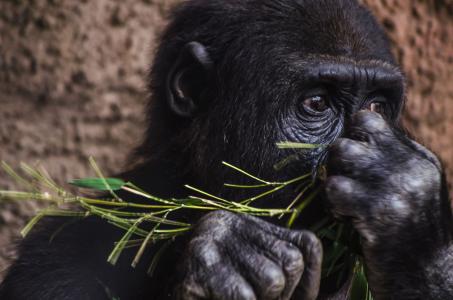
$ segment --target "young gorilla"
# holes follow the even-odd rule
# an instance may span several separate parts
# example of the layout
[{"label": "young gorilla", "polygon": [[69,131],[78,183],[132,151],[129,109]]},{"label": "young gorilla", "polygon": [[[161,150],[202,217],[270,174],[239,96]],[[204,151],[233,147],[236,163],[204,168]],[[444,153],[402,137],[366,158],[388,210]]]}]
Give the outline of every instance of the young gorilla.
[{"label": "young gorilla", "polygon": [[[139,162],[134,169],[122,175],[155,195],[166,197],[186,197],[183,184],[188,183],[231,199],[241,199],[244,195],[222,188],[222,182],[237,181],[237,176],[219,166],[223,159],[266,178],[287,179],[317,169],[329,152],[328,177],[325,185],[326,203],[330,213],[353,223],[361,236],[369,281],[375,299],[453,299],[453,250],[451,246],[452,220],[445,182],[439,162],[433,154],[401,133],[398,126],[404,95],[403,78],[390,52],[386,37],[369,12],[353,0],[192,0],[177,9],[162,39],[152,70],[150,88],[153,94],[148,113],[150,125],[144,142],[132,159]],[[94,217],[68,224],[49,241],[50,237],[65,221],[57,219],[50,221],[25,239],[19,248],[19,257],[8,273],[1,287],[0,299],[136,299],[309,299],[327,298],[328,284],[319,291],[322,245],[312,232],[301,230],[289,230],[261,219],[219,211],[203,215],[189,236],[178,239],[163,256],[154,277],[146,277],[146,263],[134,269],[130,267],[132,250],[121,258],[116,266],[109,265],[105,259],[123,232]],[[305,143],[332,144],[329,148],[305,152],[299,160],[276,172],[271,166],[292,153],[277,150],[274,143],[286,140]],[[294,196],[293,190],[267,200],[265,205],[285,206]],[[322,198],[312,204],[307,222],[323,217]],[[343,289],[335,292],[337,299],[344,299],[349,286],[346,282]],[[197,215],[183,215],[189,222],[196,222]]]}]

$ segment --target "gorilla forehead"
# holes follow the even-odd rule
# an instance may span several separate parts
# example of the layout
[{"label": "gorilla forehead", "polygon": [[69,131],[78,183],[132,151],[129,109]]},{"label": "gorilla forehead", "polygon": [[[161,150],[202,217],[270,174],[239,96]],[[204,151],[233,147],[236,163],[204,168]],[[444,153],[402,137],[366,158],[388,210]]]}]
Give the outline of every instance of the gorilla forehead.
[{"label": "gorilla forehead", "polygon": [[385,35],[369,11],[353,0],[200,0],[190,2],[180,8],[175,15],[176,22],[171,25],[167,33],[168,39],[176,36],[181,44],[194,40],[206,45],[215,62],[232,62],[231,58],[226,56],[242,57],[244,61],[253,62],[249,59],[258,56],[262,59],[267,56],[271,57],[293,55],[297,53],[303,57],[309,54],[318,54],[351,57],[362,60],[367,59],[378,59],[394,63]]}]

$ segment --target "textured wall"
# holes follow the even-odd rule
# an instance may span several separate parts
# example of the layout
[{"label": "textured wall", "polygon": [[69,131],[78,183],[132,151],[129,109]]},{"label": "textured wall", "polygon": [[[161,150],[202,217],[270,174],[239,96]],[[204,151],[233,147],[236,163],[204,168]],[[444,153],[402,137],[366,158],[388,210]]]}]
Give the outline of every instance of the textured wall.
[{"label": "textured wall", "polygon": [[[0,0],[0,159],[16,165],[21,161],[32,163],[40,161],[58,182],[91,174],[86,159],[91,154],[107,173],[120,170],[127,153],[140,138],[143,126],[142,112],[146,97],[145,82],[146,72],[152,56],[153,41],[163,25],[163,18],[171,3],[167,1],[124,1],[100,0],[84,1],[20,0],[14,1]],[[0,272],[6,265],[10,252],[11,239],[16,236],[26,217],[34,213],[36,206],[32,204],[19,205],[11,204],[0,204]],[[0,188],[15,186],[0,172]]]},{"label": "textured wall", "polygon": [[[0,0],[0,159],[16,165],[21,161],[32,163],[40,161],[59,182],[91,174],[86,162],[88,155],[93,155],[106,173],[120,170],[127,153],[140,138],[143,127],[143,107],[146,95],[145,82],[147,67],[152,57],[154,41],[165,22],[165,14],[176,0],[78,0]],[[406,120],[414,135],[431,147],[441,156],[448,166],[449,176],[453,179],[453,42],[453,0],[430,1],[368,0],[368,4],[377,14],[392,38],[396,54],[408,77],[408,108]],[[11,254],[11,244],[25,218],[35,211],[36,205],[0,204],[0,271],[8,264]],[[0,173],[0,188],[15,186]]]}]

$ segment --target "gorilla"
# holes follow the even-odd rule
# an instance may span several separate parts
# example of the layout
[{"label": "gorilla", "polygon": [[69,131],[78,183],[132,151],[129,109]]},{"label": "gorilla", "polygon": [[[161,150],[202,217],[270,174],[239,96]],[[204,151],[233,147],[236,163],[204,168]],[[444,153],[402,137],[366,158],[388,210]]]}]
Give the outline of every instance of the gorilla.
[{"label": "gorilla", "polygon": [[[156,51],[149,81],[151,96],[147,109],[148,125],[144,141],[131,156],[128,169],[121,176],[157,196],[184,198],[188,192],[183,186],[189,184],[230,199],[240,199],[248,193],[225,188],[222,183],[236,180],[238,175],[220,166],[222,161],[227,161],[264,178],[289,179],[326,166],[326,179],[319,184],[323,192],[310,204],[309,211],[291,230],[276,221],[222,211],[206,213],[185,213],[178,217],[195,224],[190,233],[177,238],[163,254],[153,275],[147,276],[146,269],[156,247],[151,247],[136,269],[129,266],[135,250],[124,253],[115,267],[107,263],[108,254],[124,232],[95,217],[88,217],[69,223],[61,218],[47,219],[18,246],[18,258],[10,268],[0,288],[1,299],[310,299],[347,299],[351,283],[347,279],[338,287],[320,279],[323,245],[307,227],[328,214],[352,225],[361,237],[361,249],[372,294],[375,299],[453,299],[452,213],[444,173],[436,156],[407,136],[400,122],[405,96],[404,78],[391,52],[385,34],[369,11],[354,0],[189,0],[177,7]],[[305,151],[285,167],[275,171],[273,165],[295,151],[277,149],[275,144],[281,141],[321,144],[327,146]],[[266,206],[283,207],[294,198],[295,189],[282,191],[265,200]]]}]

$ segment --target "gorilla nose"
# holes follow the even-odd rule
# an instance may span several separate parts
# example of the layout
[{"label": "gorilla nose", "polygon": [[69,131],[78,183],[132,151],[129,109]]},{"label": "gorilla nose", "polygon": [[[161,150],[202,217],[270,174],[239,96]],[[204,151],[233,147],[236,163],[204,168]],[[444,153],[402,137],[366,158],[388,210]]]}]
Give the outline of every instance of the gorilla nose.
[{"label": "gorilla nose", "polygon": [[371,102],[363,109],[367,110],[381,114],[383,113],[383,104],[379,102]]},{"label": "gorilla nose", "polygon": [[381,115],[384,113],[384,105],[382,102],[374,101],[369,103],[365,105],[367,106],[362,107],[361,110],[368,110],[377,113]]}]

